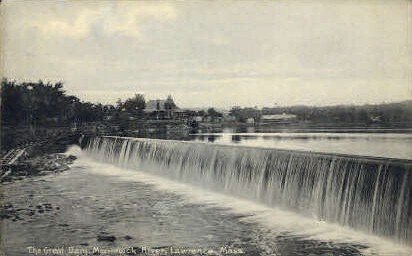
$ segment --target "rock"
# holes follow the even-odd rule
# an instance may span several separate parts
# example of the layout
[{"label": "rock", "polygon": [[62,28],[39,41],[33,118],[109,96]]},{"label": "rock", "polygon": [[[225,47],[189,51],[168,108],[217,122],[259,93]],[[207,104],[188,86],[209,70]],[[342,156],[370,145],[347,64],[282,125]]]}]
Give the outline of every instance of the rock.
[{"label": "rock", "polygon": [[116,237],[111,235],[98,235],[97,237],[97,241],[107,241],[114,242],[116,239]]},{"label": "rock", "polygon": [[77,157],[72,155],[70,155],[67,157],[67,161],[68,160],[72,162],[77,159]]},{"label": "rock", "polygon": [[20,220],[24,220],[22,218],[17,215],[13,215],[15,216],[9,216],[14,218],[11,220],[14,222]]},{"label": "rock", "polygon": [[43,206],[47,209],[45,210],[50,209],[48,210],[52,209],[52,207],[50,203],[44,203]]},{"label": "rock", "polygon": [[13,208],[13,205],[11,204],[5,204],[4,207],[6,209]]},{"label": "rock", "polygon": [[3,181],[3,180],[6,181],[10,178],[8,177],[11,173],[11,169],[10,169],[6,171],[1,175],[0,179]]},{"label": "rock", "polygon": [[[70,169],[69,164],[72,164],[76,157],[71,155],[69,156],[62,154],[37,155],[37,156],[30,157],[20,160],[15,163],[5,166],[1,166],[0,173],[0,182],[10,182],[16,180],[22,179],[26,177],[34,176],[45,175],[52,173],[62,172]],[[31,197],[34,195],[28,195]]]},{"label": "rock", "polygon": [[10,215],[6,213],[0,213],[0,219],[7,219],[11,218],[11,215]]}]

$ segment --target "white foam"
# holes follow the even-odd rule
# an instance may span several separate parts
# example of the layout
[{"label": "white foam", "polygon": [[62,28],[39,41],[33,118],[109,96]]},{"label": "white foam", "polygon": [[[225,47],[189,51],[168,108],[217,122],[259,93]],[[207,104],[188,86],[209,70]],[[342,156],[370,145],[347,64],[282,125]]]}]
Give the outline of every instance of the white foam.
[{"label": "white foam", "polygon": [[243,221],[252,222],[275,235],[281,232],[289,232],[299,236],[303,236],[309,239],[342,243],[349,243],[362,244],[368,246],[362,253],[368,255],[412,255],[412,248],[391,241],[383,238],[362,233],[349,228],[302,216],[296,213],[268,207],[264,205],[231,196],[221,194],[206,190],[154,175],[139,171],[124,169],[111,165],[97,162],[85,156],[77,149],[71,149],[71,152],[79,157],[74,165],[85,167],[89,172],[102,175],[115,176],[120,179],[135,182],[140,182],[153,185],[155,189],[175,193],[183,197],[183,199],[189,203],[209,204],[212,207],[226,208],[229,213],[240,214],[250,216],[240,219]]}]

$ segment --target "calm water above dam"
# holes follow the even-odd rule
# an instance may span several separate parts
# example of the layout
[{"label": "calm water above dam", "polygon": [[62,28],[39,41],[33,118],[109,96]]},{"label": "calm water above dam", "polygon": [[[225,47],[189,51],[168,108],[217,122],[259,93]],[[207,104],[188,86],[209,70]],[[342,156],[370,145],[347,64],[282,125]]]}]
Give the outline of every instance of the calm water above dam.
[{"label": "calm water above dam", "polygon": [[407,159],[412,159],[412,133],[315,133],[310,133],[213,133],[195,134],[191,135],[191,140],[223,144],[238,144],[244,146],[272,148],[308,151],[354,155]]}]

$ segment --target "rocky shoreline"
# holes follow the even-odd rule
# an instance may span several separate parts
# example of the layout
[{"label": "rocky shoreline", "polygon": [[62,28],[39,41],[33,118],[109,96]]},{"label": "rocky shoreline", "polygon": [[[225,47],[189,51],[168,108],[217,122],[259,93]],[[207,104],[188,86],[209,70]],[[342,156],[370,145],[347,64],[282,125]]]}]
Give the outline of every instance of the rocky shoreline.
[{"label": "rocky shoreline", "polygon": [[0,220],[7,219],[11,219],[13,222],[21,220],[24,220],[26,217],[31,216],[38,214],[42,214],[58,210],[61,208],[57,206],[53,206],[49,203],[45,203],[36,205],[31,205],[31,204],[26,208],[21,208],[15,207],[12,203],[8,203],[4,205],[0,211]]},{"label": "rocky shoreline", "polygon": [[[42,176],[59,173],[69,170],[72,163],[76,160],[76,156],[59,153],[51,153],[47,154],[38,152],[32,158],[27,154],[25,154],[12,164],[2,164],[0,171],[0,183],[3,183],[4,185],[11,184],[16,181],[32,177]],[[6,221],[11,222],[15,222],[17,225],[22,223],[29,222],[37,218],[47,218],[54,215],[61,214],[65,211],[64,206],[53,203],[43,199],[40,202],[36,200],[28,200],[23,203],[17,201],[12,198],[3,198],[0,194],[0,222]],[[134,238],[129,235],[119,237],[109,233],[101,231],[95,235],[96,242],[103,244],[101,245],[112,247],[115,241],[120,240],[128,241]],[[131,253],[126,253],[126,255],[139,255],[142,251],[141,247],[131,247]],[[78,245],[81,247],[71,248],[74,250],[92,250],[79,248],[87,248],[91,245],[87,242],[83,242]],[[105,255],[108,249],[98,247],[103,251],[93,251],[92,255]],[[33,192],[25,195],[29,199],[33,199],[37,196]],[[64,223],[56,224],[63,229],[67,228],[71,225]]]},{"label": "rocky shoreline", "polygon": [[40,176],[55,173],[63,172],[69,169],[69,165],[73,163],[76,158],[75,156],[58,153],[54,153],[33,157],[26,157],[11,164],[5,164],[1,166],[0,173],[0,181],[1,183],[24,179],[24,178],[34,176]]},{"label": "rocky shoreline", "polygon": [[[71,165],[76,160],[76,156],[60,153],[66,151],[67,147],[74,144],[76,138],[66,138],[58,140],[28,143],[12,150],[23,153],[17,153],[11,157],[13,161],[5,161],[0,164],[0,184],[6,188],[10,186],[18,187],[25,183],[26,178],[31,183],[31,178],[57,174],[69,170]],[[46,197],[41,199],[34,189],[24,194],[25,201],[14,197],[8,197],[0,193],[0,222],[5,225],[9,225],[15,227],[27,225],[35,221],[44,220],[58,216],[65,216],[68,210],[67,206],[63,203],[57,203],[50,198]],[[100,230],[94,234],[94,240],[88,240],[82,241],[76,244],[72,250],[87,251],[88,255],[106,255],[113,248],[118,247],[118,243],[129,241],[133,246],[135,238],[130,235],[124,234],[120,235],[115,233]],[[143,247],[138,246],[134,246],[129,248],[122,248],[126,255],[145,255]],[[70,221],[61,220],[55,225],[62,230],[69,230],[76,229]],[[99,251],[93,251],[93,248],[99,248]],[[39,182],[44,182],[41,177]],[[18,182],[21,179],[22,183]]]}]

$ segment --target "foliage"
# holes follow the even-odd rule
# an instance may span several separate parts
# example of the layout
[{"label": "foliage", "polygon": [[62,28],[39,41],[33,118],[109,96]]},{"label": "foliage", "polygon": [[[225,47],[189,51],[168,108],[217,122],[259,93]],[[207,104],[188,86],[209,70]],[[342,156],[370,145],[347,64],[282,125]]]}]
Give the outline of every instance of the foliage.
[{"label": "foliage", "polygon": [[211,118],[211,121],[215,121],[219,118],[223,117],[223,114],[218,112],[213,108],[209,108],[207,111],[207,115]]},{"label": "foliage", "polygon": [[177,108],[177,106],[174,101],[171,95],[168,95],[168,96],[164,104],[165,109],[168,110],[172,110]]},{"label": "foliage", "polygon": [[214,108],[209,108],[207,111],[208,115],[212,117],[221,117],[223,116],[222,113],[217,112]]},{"label": "foliage", "polygon": [[331,122],[342,123],[363,123],[367,124],[374,123],[378,123],[387,124],[401,122],[412,122],[412,100],[398,103],[394,103],[374,105],[363,105],[359,106],[349,105],[327,106],[322,107],[302,106],[281,107],[269,108],[262,108],[262,114],[275,114],[288,113],[297,115],[298,120],[302,121],[306,121],[327,123]]},{"label": "foliage", "polygon": [[[131,120],[148,118],[143,114],[146,106],[146,100],[142,94],[137,94],[123,102],[119,99],[115,106],[109,105],[95,104],[88,102],[81,102],[77,97],[66,95],[62,83],[26,82],[19,83],[3,79],[1,86],[1,119],[2,125],[14,127],[19,126],[33,127],[42,126],[61,126],[107,120],[120,125],[126,127]],[[398,103],[383,104],[377,105],[347,106],[343,105],[319,107],[307,106],[299,106],[264,108],[264,109],[233,107],[228,114],[232,116],[239,122],[246,122],[248,118],[253,118],[257,123],[263,115],[288,113],[296,115],[299,122],[327,123],[362,123],[366,124],[379,123],[383,124],[402,123],[412,123],[412,100]],[[224,116],[213,108],[210,108],[206,111],[187,111],[186,115],[190,117],[197,116],[210,117],[211,122]],[[165,101],[165,109],[170,110],[178,108],[170,94]]]},{"label": "foliage", "polygon": [[3,79],[1,85],[1,120],[3,125],[18,126],[28,126],[32,127],[41,126],[53,126],[70,124],[75,122],[79,123],[103,120],[106,113],[110,112],[111,107],[100,104],[94,104],[87,102],[81,102],[76,96],[67,96],[63,88],[63,84],[59,82],[54,84],[49,83],[45,83],[41,81],[35,82],[28,82],[18,83],[14,81],[10,81]]},{"label": "foliage", "polygon": [[127,99],[124,103],[121,103],[121,109],[134,116],[141,117],[142,117],[143,113],[143,109],[144,110],[146,106],[146,102],[143,94],[137,94],[132,98]]},{"label": "foliage", "polygon": [[252,118],[256,121],[259,121],[261,117],[261,111],[256,108],[248,108],[234,107],[230,110],[229,115],[235,117],[236,121],[241,122],[246,122],[248,118]]}]

